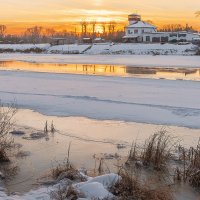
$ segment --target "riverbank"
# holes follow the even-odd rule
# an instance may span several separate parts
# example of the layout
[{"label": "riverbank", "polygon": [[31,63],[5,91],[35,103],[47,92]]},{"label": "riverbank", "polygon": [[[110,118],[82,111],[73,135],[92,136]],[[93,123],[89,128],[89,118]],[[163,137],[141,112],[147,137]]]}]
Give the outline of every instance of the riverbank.
[{"label": "riverbank", "polygon": [[[51,168],[66,159],[69,142],[71,143],[70,156],[70,162],[79,169],[86,170],[88,174],[94,173],[96,164],[98,169],[98,158],[103,158],[104,160],[105,168],[113,172],[116,171],[115,166],[119,158],[126,158],[131,147],[133,141],[137,141],[137,144],[143,144],[145,140],[154,133],[165,129],[172,136],[179,140],[182,145],[187,148],[191,146],[195,147],[200,136],[199,130],[172,126],[165,127],[161,125],[154,125],[129,122],[107,120],[101,121],[84,118],[68,117],[46,116],[30,110],[19,109],[14,119],[16,124],[13,130],[19,130],[25,133],[24,135],[11,135],[14,137],[15,143],[23,145],[20,150],[23,152],[30,152],[26,157],[18,157],[15,161],[19,167],[19,170],[15,177],[7,181],[5,185],[9,193],[17,192],[17,194],[22,194],[27,193],[23,196],[15,197],[7,197],[7,199],[22,199],[32,195],[33,199],[41,195],[46,199],[50,199],[46,192],[51,190],[51,189],[37,184],[41,182],[41,179]],[[35,138],[30,135],[33,133],[42,133],[47,120],[49,128],[53,122],[56,132],[53,134],[49,132],[48,136]],[[189,195],[193,195],[193,192],[189,190],[190,191]],[[31,189],[35,189],[35,191],[29,192]],[[104,173],[109,173],[109,171],[105,171]]]},{"label": "riverbank", "polygon": [[150,44],[140,43],[98,43],[96,44],[76,44],[62,45],[52,46],[49,44],[0,44],[0,53],[35,53],[42,54],[40,53],[59,54],[76,54],[97,55],[182,55],[186,56],[193,55],[199,55],[198,46],[191,44],[173,44],[165,43],[167,44],[154,43]]}]

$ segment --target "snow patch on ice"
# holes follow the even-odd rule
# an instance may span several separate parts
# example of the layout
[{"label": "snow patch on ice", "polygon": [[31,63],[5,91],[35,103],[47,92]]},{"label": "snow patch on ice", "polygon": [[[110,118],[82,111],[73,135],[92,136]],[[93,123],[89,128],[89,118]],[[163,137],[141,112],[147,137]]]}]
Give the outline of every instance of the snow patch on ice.
[{"label": "snow patch on ice", "polygon": [[[106,174],[108,175],[97,176],[99,177],[92,178],[91,177],[89,181],[71,185],[75,188],[85,196],[85,198],[79,198],[79,200],[90,199],[96,198],[97,199],[103,199],[107,197],[111,198],[112,196],[113,198],[113,194],[108,191],[108,188],[112,187],[120,178],[117,174]],[[61,181],[61,182],[54,186],[48,187],[50,188],[44,187],[40,188],[36,190],[31,191],[23,195],[12,195],[8,196],[4,190],[0,188],[0,200],[32,200],[39,199],[46,200],[50,200],[50,191],[55,191],[58,187],[60,184],[62,187],[63,181]]]}]

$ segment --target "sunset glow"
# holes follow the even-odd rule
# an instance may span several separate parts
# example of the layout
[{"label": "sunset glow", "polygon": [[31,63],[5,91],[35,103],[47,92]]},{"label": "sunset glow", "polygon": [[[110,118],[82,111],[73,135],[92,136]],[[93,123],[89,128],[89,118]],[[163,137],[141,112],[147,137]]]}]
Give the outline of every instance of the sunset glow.
[{"label": "sunset glow", "polygon": [[[122,25],[127,23],[127,15],[134,12],[141,14],[144,20],[150,20],[160,27],[166,24],[173,23],[180,24],[184,24],[188,23],[199,30],[200,30],[200,18],[195,16],[195,12],[200,9],[200,0],[170,0],[166,1],[154,0],[127,0],[123,1],[117,0],[75,0],[71,1],[67,0],[17,0],[1,0],[0,23],[8,26],[7,31],[11,33],[19,33],[24,31],[28,27],[35,25],[40,25],[46,27],[52,27],[57,30],[64,29],[74,30],[75,28],[79,29],[79,22],[84,19],[89,20],[96,20],[97,22],[110,21],[112,20],[117,22]],[[100,25],[97,30],[101,31]]]}]

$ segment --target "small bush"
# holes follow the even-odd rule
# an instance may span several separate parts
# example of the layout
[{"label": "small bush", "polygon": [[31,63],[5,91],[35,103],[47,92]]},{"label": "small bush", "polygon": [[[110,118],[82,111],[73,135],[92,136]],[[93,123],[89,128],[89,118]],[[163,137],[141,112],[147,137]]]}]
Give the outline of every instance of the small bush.
[{"label": "small bush", "polygon": [[12,119],[15,114],[17,110],[12,106],[10,106],[6,108],[5,109],[1,103],[0,108],[0,162],[8,162],[10,160],[8,155],[8,151],[12,148],[13,140],[10,140],[6,137],[12,127],[14,123]]}]

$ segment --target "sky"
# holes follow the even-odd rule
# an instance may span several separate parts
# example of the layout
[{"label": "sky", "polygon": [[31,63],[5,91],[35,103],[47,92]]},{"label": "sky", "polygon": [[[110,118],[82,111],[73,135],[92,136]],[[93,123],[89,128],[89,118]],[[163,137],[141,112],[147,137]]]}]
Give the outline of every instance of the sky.
[{"label": "sky", "polygon": [[78,25],[78,22],[84,19],[88,20],[105,21],[113,20],[120,23],[127,23],[127,14],[136,13],[141,14],[143,19],[152,21],[159,27],[169,23],[182,24],[189,24],[200,30],[200,19],[195,16],[196,11],[200,10],[200,0],[122,0],[52,0],[0,0],[0,24],[6,24],[9,32],[19,32],[24,30],[29,27],[37,24],[46,27],[53,27],[56,29],[72,29]]}]

